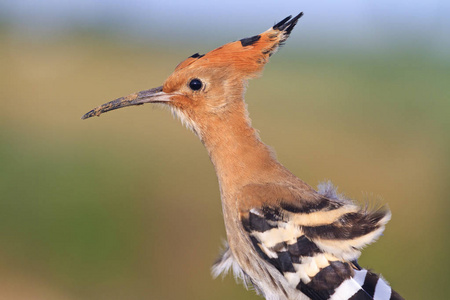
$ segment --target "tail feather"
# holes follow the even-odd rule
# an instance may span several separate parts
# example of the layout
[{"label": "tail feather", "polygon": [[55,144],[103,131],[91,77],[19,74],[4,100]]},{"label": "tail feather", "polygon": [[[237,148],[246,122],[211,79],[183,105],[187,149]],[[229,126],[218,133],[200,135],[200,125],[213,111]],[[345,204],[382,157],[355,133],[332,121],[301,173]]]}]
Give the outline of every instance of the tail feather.
[{"label": "tail feather", "polygon": [[367,270],[363,269],[359,271],[354,271],[355,275],[351,278],[344,281],[336,288],[334,292],[329,298],[331,300],[394,300],[401,300],[403,299],[398,293],[391,289],[388,283],[380,276]]}]

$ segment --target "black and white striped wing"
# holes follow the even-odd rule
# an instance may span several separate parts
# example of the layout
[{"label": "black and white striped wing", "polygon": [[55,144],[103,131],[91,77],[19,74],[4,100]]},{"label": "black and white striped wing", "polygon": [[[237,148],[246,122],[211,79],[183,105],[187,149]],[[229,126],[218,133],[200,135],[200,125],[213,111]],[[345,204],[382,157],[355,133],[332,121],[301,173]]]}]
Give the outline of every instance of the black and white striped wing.
[{"label": "black and white striped wing", "polygon": [[344,201],[333,200],[323,197],[319,202],[301,207],[295,207],[281,201],[278,207],[263,207],[251,209],[247,215],[242,215],[242,223],[259,255],[282,273],[291,286],[296,288],[313,299],[400,299],[397,293],[393,292],[387,283],[377,275],[360,268],[356,261],[360,254],[361,248],[376,240],[381,234],[390,218],[390,212],[386,209],[381,209],[371,212],[361,209],[355,205]]}]

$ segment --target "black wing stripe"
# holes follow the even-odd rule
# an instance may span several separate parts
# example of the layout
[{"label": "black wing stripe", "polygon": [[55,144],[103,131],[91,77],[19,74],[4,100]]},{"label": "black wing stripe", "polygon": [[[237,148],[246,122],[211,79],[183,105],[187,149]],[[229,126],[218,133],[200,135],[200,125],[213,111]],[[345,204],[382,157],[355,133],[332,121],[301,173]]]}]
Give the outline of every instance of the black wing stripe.
[{"label": "black wing stripe", "polygon": [[352,277],[352,272],[351,268],[348,263],[344,263],[339,261],[332,261],[329,266],[326,267],[316,274],[308,284],[310,287],[316,290],[334,290],[344,281]]},{"label": "black wing stripe", "polygon": [[[331,262],[329,266],[324,268],[314,276],[308,284],[306,284],[302,281],[300,281],[296,288],[306,295],[312,299],[316,300],[328,299],[334,294],[336,289],[347,279],[351,278],[352,274],[351,267],[346,263],[335,261]],[[360,298],[363,299],[372,299],[370,298]]]},{"label": "black wing stripe", "polygon": [[379,276],[373,273],[369,272],[367,272],[364,282],[364,283],[362,286],[362,287],[369,295],[373,297],[374,295],[376,286],[379,279]]},{"label": "black wing stripe", "polygon": [[306,236],[313,238],[329,239],[330,240],[337,239],[348,240],[363,236],[376,230],[382,226],[379,221],[386,216],[386,212],[376,212],[372,214],[352,213],[344,214],[340,219],[328,225],[314,226],[301,226]]},{"label": "black wing stripe", "polygon": [[258,253],[263,259],[271,262],[271,260],[263,250],[261,249],[259,241],[253,236],[250,236],[250,238],[254,248],[255,248]]},{"label": "black wing stripe", "polygon": [[352,296],[347,300],[373,300],[372,296],[369,296],[364,290],[360,290],[357,292]]},{"label": "black wing stripe", "polygon": [[318,211],[330,211],[342,207],[344,203],[336,202],[326,198],[322,198],[316,202],[306,203],[298,202],[298,205],[281,201],[280,206],[285,210],[292,213],[306,213],[304,214],[312,213]]},{"label": "black wing stripe", "polygon": [[288,272],[296,272],[293,265],[290,254],[288,252],[284,251],[283,252],[279,252],[277,253],[278,257],[278,262],[280,267],[280,271],[283,273]]},{"label": "black wing stripe", "polygon": [[296,247],[294,246],[290,250],[289,246],[291,245],[288,245],[288,251],[291,253],[291,250],[296,250],[294,251],[296,252],[292,252],[293,255],[300,256],[312,256],[318,253],[322,253],[322,251],[318,248],[316,244],[303,235],[297,239]]},{"label": "black wing stripe", "polygon": [[[254,247],[260,256],[265,260],[275,267],[279,272],[283,274],[285,271],[283,271],[283,267],[289,269],[289,264],[285,261],[281,262],[279,257],[277,258],[271,258],[262,250],[259,242],[254,236],[250,236],[250,238]],[[291,261],[292,269],[293,267],[292,263]],[[285,257],[282,259],[286,259]],[[278,252],[277,255],[278,257]]]},{"label": "black wing stripe", "polygon": [[256,214],[250,211],[249,216],[248,223],[250,231],[253,231],[264,232],[273,228],[275,228],[278,226],[272,225],[263,217]]},{"label": "black wing stripe", "polygon": [[323,290],[319,291],[315,290],[308,285],[300,281],[296,288],[302,292],[304,294],[310,298],[314,300],[326,300],[330,298],[330,295],[334,292],[331,290],[332,291],[327,290]]},{"label": "black wing stripe", "polygon": [[254,247],[260,256],[265,260],[274,266],[279,272],[283,274],[287,272],[296,272],[290,255],[287,251],[273,252],[276,254],[277,258],[271,258],[262,250],[259,242],[254,236],[250,236],[250,238]]},{"label": "black wing stripe", "polygon": [[262,212],[265,218],[270,221],[284,221],[282,212],[277,208],[267,207],[269,206],[266,206],[262,207]]}]

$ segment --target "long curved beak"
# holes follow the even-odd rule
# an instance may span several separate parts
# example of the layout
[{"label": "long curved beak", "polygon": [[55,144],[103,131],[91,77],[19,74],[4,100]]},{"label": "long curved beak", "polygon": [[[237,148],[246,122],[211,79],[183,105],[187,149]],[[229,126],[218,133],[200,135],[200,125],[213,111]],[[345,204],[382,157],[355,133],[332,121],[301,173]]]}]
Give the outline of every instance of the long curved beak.
[{"label": "long curved beak", "polygon": [[129,106],[137,105],[141,105],[147,103],[165,103],[170,102],[170,96],[172,95],[163,92],[163,87],[161,86],[159,87],[139,92],[123,97],[117,99],[104,104],[95,108],[87,113],[80,118],[85,119],[95,116],[100,116],[100,114],[113,110]]}]

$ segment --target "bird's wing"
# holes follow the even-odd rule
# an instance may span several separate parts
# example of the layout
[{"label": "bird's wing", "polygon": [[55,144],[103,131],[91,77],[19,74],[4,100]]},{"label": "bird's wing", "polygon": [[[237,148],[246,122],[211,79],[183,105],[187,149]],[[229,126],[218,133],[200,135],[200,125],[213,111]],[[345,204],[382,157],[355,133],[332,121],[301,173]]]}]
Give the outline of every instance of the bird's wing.
[{"label": "bird's wing", "polygon": [[[318,197],[316,201],[306,201],[279,198],[274,201],[269,201],[261,206],[257,206],[241,212],[241,221],[254,247],[261,257],[284,275],[289,284],[313,299],[398,299],[387,283],[377,275],[360,268],[356,261],[360,254],[361,248],[376,240],[381,234],[390,218],[390,213],[388,209],[384,208],[372,211],[360,208],[348,200],[334,199],[323,195]],[[269,192],[265,197],[271,197]]]}]

